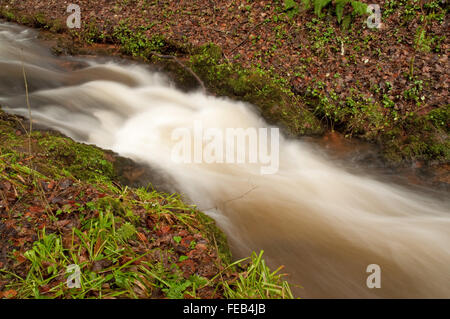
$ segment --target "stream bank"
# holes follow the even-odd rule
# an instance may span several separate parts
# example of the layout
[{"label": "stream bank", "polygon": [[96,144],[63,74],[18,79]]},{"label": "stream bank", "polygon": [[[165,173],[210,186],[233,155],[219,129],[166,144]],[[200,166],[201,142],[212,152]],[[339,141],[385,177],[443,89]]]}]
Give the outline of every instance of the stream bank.
[{"label": "stream bank", "polygon": [[[178,74],[174,77],[186,88],[191,89],[196,86],[196,79],[173,61],[162,61],[154,53],[176,56],[202,79],[210,93],[246,101],[256,105],[266,120],[283,128],[288,136],[320,135],[327,131],[337,130],[345,137],[355,137],[379,145],[385,163],[392,166],[430,166],[439,171],[448,171],[449,152],[448,129],[449,120],[447,56],[448,40],[444,27],[447,8],[436,1],[421,7],[408,0],[396,5],[388,1],[381,1],[383,25],[382,29],[368,29],[364,22],[366,17],[353,16],[351,9],[346,8],[353,17],[348,30],[338,24],[331,8],[327,8],[320,19],[308,10],[298,10],[288,14],[282,5],[264,1],[249,5],[240,2],[205,3],[186,1],[180,7],[163,2],[125,1],[116,3],[79,1],[83,15],[82,29],[68,30],[65,25],[66,8],[53,1],[9,1],[3,1],[0,14],[7,19],[51,32],[53,37],[68,37],[71,41],[62,41],[56,52],[74,54],[83,52],[87,45],[93,44],[100,50],[106,50],[108,54],[117,53],[148,62],[157,63]],[[346,53],[342,56],[336,53],[343,48]],[[330,63],[323,63],[320,59],[328,59]],[[409,31],[412,25],[416,33]]]}]

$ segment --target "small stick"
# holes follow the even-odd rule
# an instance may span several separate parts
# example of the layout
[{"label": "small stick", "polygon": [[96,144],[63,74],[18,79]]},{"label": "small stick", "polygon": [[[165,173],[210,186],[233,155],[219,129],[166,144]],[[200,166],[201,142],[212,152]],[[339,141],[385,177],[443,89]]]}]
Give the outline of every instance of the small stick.
[{"label": "small stick", "polygon": [[23,49],[21,49],[22,71],[24,80],[26,95],[26,101],[28,110],[29,120],[29,130],[28,134],[29,150],[30,156],[31,154],[31,144],[32,124],[32,119],[31,108],[29,98],[28,84],[27,80],[26,75],[24,64],[23,53]]},{"label": "small stick", "polygon": [[190,68],[181,62],[177,57],[170,55],[162,55],[156,52],[153,51],[150,53],[160,58],[168,59],[172,59],[173,60],[183,68],[186,70],[197,80],[201,87],[204,94],[208,93],[207,92],[206,88],[203,82],[197,74]]}]

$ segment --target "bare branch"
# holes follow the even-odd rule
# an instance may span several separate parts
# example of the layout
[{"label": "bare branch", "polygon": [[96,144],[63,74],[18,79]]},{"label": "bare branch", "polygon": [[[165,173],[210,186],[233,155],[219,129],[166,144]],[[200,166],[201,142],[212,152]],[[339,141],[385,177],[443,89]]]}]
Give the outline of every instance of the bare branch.
[{"label": "bare branch", "polygon": [[165,59],[171,59],[173,60],[183,68],[187,71],[197,80],[201,87],[204,94],[207,94],[207,91],[205,86],[203,82],[200,78],[192,69],[181,62],[176,56],[168,55],[162,55],[156,52],[153,51],[150,53],[157,57]]}]

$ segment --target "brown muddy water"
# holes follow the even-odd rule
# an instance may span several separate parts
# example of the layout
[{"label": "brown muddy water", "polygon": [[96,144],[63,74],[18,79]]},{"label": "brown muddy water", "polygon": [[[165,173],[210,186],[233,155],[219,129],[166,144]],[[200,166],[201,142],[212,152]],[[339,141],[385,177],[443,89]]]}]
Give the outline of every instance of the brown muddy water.
[{"label": "brown muddy water", "polygon": [[[129,62],[81,58],[56,58],[37,40],[35,31],[0,22],[0,103],[5,111],[27,116],[22,71],[23,60],[29,84],[33,121],[58,130],[79,141],[97,145],[164,171],[177,183],[172,187],[214,218],[228,236],[235,258],[247,256],[251,250],[263,250],[271,266],[284,265],[289,282],[303,286],[294,290],[298,296],[308,298],[383,298],[450,297],[450,204],[447,192],[440,193],[412,188],[394,183],[384,176],[380,178],[370,167],[363,168],[349,161],[336,161],[316,143],[288,139],[280,135],[279,148],[279,170],[274,174],[261,175],[259,164],[207,163],[177,163],[172,160],[172,151],[176,144],[171,135],[176,128],[191,128],[199,122],[206,128],[263,128],[268,126],[248,104],[205,95],[198,92],[184,93],[176,89],[165,76],[151,71],[147,67]],[[381,288],[368,288],[366,267],[376,263],[381,269]]]}]

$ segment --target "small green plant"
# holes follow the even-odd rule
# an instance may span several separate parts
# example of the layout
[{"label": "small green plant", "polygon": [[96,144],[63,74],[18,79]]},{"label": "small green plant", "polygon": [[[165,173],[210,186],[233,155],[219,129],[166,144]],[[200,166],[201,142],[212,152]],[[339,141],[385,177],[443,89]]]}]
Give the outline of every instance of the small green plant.
[{"label": "small green plant", "polygon": [[423,27],[418,27],[416,32],[415,39],[415,44],[417,49],[421,51],[428,52],[432,51],[431,50],[431,45],[432,39],[428,37],[427,37],[425,28]]},{"label": "small green plant", "polygon": [[418,106],[425,98],[425,96],[421,95],[423,88],[423,81],[421,80],[415,80],[412,86],[405,90],[403,93],[404,98],[408,100],[412,100],[416,102]]},{"label": "small green plant", "polygon": [[[362,15],[366,14],[367,9],[367,5],[359,1],[351,0],[338,0],[334,1],[328,0],[302,0],[303,5],[306,10],[313,9],[315,14],[320,18],[324,16],[323,9],[329,7],[333,10],[337,17],[338,23],[342,24],[350,23],[352,15]],[[346,16],[344,14],[345,8],[349,4],[353,10],[351,14]]]},{"label": "small green plant", "polygon": [[117,230],[117,234],[120,239],[124,242],[126,242],[130,239],[134,237],[134,236],[137,232],[135,226],[128,222],[126,222]]},{"label": "small green plant", "polygon": [[105,40],[105,36],[102,31],[101,31],[97,22],[94,18],[85,26],[84,38],[86,42],[90,44],[95,43],[100,43],[104,41]]},{"label": "small green plant", "polygon": [[[41,232],[40,240],[34,243],[33,248],[25,252],[24,256],[31,262],[31,267],[26,278],[21,279],[12,286],[17,288],[21,298],[42,298],[51,293],[53,297],[65,297],[69,295],[73,298],[84,298],[88,293],[96,292],[100,295],[117,296],[121,294],[134,298],[136,297],[133,288],[136,282],[137,273],[127,270],[131,263],[102,272],[91,270],[96,263],[103,264],[107,263],[112,265],[125,256],[133,260],[138,259],[142,256],[133,256],[128,248],[118,245],[115,239],[117,235],[114,230],[115,219],[111,213],[105,214],[100,213],[99,218],[86,220],[82,229],[73,229],[72,242],[71,247],[63,247],[61,235],[45,233],[45,229]],[[70,289],[65,285],[66,269],[70,264],[78,264],[81,269],[81,289]],[[105,284],[122,288],[120,292],[105,291]],[[83,261],[83,254],[89,257]],[[129,230],[125,230],[126,235],[129,235]],[[79,247],[73,244],[79,242]],[[121,239],[125,244],[123,235]]]},{"label": "small green plant", "polygon": [[444,36],[428,36],[425,27],[421,26],[417,28],[414,41],[415,47],[417,50],[425,52],[441,52],[442,47],[441,49],[442,42],[447,38]]},{"label": "small green plant", "polygon": [[176,243],[180,243],[182,239],[180,236],[174,236],[173,239]]},{"label": "small green plant", "polygon": [[284,10],[288,16],[288,17],[292,19],[293,17],[299,13],[299,6],[296,1],[292,0],[285,0],[284,3]]},{"label": "small green plant", "polygon": [[163,37],[159,35],[155,35],[152,37],[147,36],[145,33],[147,27],[141,27],[136,29],[132,29],[126,20],[122,20],[118,26],[114,28],[113,34],[113,38],[115,42],[121,43],[121,49],[125,54],[129,54],[133,56],[137,56],[141,57],[146,58],[153,52],[160,52],[162,48],[166,45],[166,43]]},{"label": "small green plant", "polygon": [[283,275],[278,272],[283,268],[281,267],[272,272],[268,267],[262,257],[263,251],[258,254],[253,252],[250,258],[250,261],[245,272],[240,274],[238,279],[231,287],[228,283],[224,282],[225,294],[227,298],[234,299],[251,299],[260,298],[265,299],[269,298],[274,299],[292,299],[294,298],[288,283],[282,279]]}]

